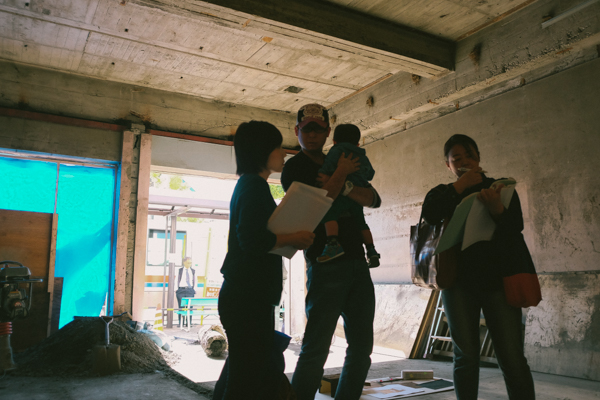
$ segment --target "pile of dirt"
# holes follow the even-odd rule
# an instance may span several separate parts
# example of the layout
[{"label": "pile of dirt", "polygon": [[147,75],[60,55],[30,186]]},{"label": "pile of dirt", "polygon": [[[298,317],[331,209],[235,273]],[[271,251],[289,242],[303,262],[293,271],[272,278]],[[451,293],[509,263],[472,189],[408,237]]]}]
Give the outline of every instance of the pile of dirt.
[{"label": "pile of dirt", "polygon": [[[99,317],[91,318],[78,318],[71,322],[36,346],[30,348],[23,352],[13,355],[18,369],[11,371],[13,375],[29,376],[92,376],[92,347],[104,344],[105,324]],[[169,364],[174,364],[177,360],[177,356],[159,349],[155,343],[146,335],[136,331],[124,322],[116,320],[109,325],[110,335],[110,343],[120,345],[122,373],[145,373],[157,371],[171,371]]]}]

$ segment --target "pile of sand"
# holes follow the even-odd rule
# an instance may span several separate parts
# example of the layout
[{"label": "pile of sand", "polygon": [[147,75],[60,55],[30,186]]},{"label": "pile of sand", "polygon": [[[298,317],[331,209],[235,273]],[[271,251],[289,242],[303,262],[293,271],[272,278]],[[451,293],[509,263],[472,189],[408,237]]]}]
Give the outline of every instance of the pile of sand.
[{"label": "pile of sand", "polygon": [[[104,344],[105,326],[104,322],[98,317],[76,319],[37,345],[13,356],[18,369],[10,372],[15,375],[28,376],[92,376],[92,347]],[[177,356],[159,349],[155,343],[146,335],[136,331],[124,322],[116,320],[109,325],[110,335],[110,343],[120,345],[122,373],[143,373],[170,370],[169,365],[177,361]]]}]

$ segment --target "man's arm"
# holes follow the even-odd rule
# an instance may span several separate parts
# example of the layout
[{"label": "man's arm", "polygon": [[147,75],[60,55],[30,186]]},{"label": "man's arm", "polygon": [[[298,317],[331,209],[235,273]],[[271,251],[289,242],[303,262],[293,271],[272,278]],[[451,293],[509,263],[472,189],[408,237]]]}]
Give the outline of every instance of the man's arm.
[{"label": "man's arm", "polygon": [[358,161],[358,157],[354,157],[352,154],[344,155],[343,152],[338,161],[337,167],[333,174],[327,179],[327,175],[319,174],[319,179],[323,184],[322,188],[328,191],[327,196],[335,200],[342,190],[346,180],[347,175],[351,174],[359,169],[360,164]]},{"label": "man's arm", "polygon": [[[374,208],[379,208],[381,204],[381,199],[377,191],[372,186],[368,187],[360,187],[354,186],[350,192],[346,196],[363,207]],[[343,193],[343,189],[345,189],[345,184],[347,175],[339,174],[334,173],[331,177],[320,173],[318,179],[322,184],[322,188],[328,190],[327,196],[335,200],[340,193]]]},{"label": "man's arm", "polygon": [[378,194],[376,190],[372,187],[359,187],[355,186],[346,196],[359,204],[364,207],[373,208],[379,208],[381,204],[381,199]]}]

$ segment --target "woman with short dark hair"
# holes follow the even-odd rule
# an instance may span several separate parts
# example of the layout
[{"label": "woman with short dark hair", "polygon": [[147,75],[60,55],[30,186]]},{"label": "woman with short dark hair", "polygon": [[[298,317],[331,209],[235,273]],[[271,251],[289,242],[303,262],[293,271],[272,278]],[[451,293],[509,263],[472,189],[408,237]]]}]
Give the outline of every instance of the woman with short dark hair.
[{"label": "woman with short dark hair", "polygon": [[[224,390],[223,399],[227,400],[248,399],[267,400],[276,398],[284,367],[283,356],[275,341],[274,318],[274,307],[279,305],[282,289],[282,257],[268,252],[274,249],[290,245],[303,250],[311,245],[314,237],[312,232],[302,231],[289,234],[275,234],[267,229],[267,223],[276,206],[266,179],[271,173],[283,171],[285,153],[281,146],[282,136],[278,129],[270,123],[259,121],[252,121],[240,124],[233,139],[239,179],[230,202],[230,226],[228,242],[228,252],[221,270],[224,280],[219,297],[219,314],[227,335],[229,347],[229,356],[219,381],[226,384],[214,392]],[[279,357],[281,362],[273,362],[273,357]]]}]

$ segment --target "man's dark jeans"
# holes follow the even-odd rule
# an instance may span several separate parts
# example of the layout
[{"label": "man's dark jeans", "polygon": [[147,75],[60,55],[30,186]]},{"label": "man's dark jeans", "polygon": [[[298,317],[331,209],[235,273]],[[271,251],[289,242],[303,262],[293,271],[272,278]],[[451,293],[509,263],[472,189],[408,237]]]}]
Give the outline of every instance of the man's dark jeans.
[{"label": "man's dark jeans", "polygon": [[368,266],[364,260],[344,260],[317,264],[308,267],[307,280],[306,312],[308,320],[303,340],[301,352],[292,380],[292,386],[296,393],[298,400],[313,400],[320,384],[333,335],[340,315],[343,317],[345,334],[348,345],[344,364],[334,399],[341,400],[358,400],[361,395],[364,382],[371,364],[370,354],[373,348],[373,325],[375,306],[374,289]]}]

